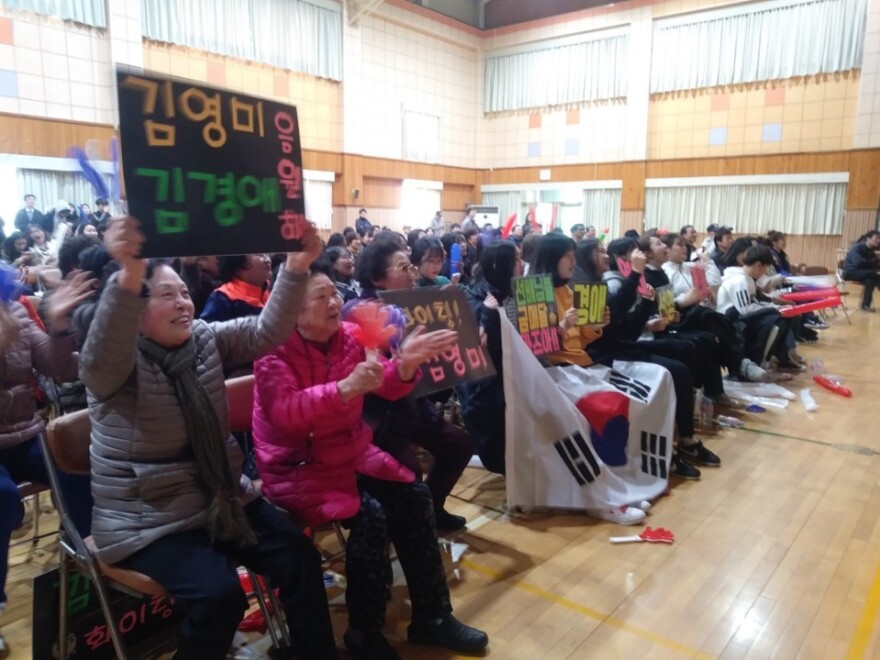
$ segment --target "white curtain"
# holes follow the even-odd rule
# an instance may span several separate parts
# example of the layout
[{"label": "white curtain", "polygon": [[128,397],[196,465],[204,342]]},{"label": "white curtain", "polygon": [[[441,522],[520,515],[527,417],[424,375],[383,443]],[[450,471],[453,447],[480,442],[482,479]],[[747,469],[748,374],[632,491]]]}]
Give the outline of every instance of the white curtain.
[{"label": "white curtain", "polygon": [[733,227],[736,234],[766,234],[770,229],[789,234],[808,234],[833,235],[842,233],[847,184],[843,183],[812,184],[724,185],[680,187],[646,187],[645,207],[645,228],[665,228],[674,232],[689,224],[702,230],[712,222]]},{"label": "white curtain", "polygon": [[492,112],[563,105],[597,100],[621,98],[627,96],[628,66],[627,52],[628,34],[616,34],[605,38],[594,38],[583,42],[506,55],[488,56],[486,62],[484,112]]},{"label": "white curtain", "polygon": [[439,115],[404,109],[403,114],[403,158],[407,160],[436,163],[441,161],[441,124]]},{"label": "white curtain", "polygon": [[2,5],[9,8],[27,11],[43,15],[58,17],[66,21],[70,21],[94,27],[107,28],[107,23],[105,5],[105,0],[3,0]]},{"label": "white curtain", "polygon": [[[37,199],[36,205],[39,210],[44,211],[54,207],[57,201],[62,200],[78,206],[83,203],[89,204],[94,212],[96,194],[82,174],[74,172],[20,169],[17,172],[18,198],[22,199],[25,194],[34,194]],[[110,182],[109,178],[105,174],[105,179],[109,188]]]},{"label": "white curtain", "polygon": [[701,18],[698,13],[686,22],[682,19],[658,20],[654,24],[650,91],[654,93],[728,85],[850,70],[862,66],[867,0],[821,0],[783,6],[778,1],[750,4],[733,15]]},{"label": "white curtain", "polygon": [[517,223],[522,224],[525,219],[522,209],[523,196],[521,192],[515,191],[504,191],[502,192],[482,192],[482,196],[481,206],[496,206],[499,210],[499,217],[502,227],[506,222],[508,217],[515,212],[518,216]]},{"label": "white curtain", "polygon": [[342,12],[302,0],[142,0],[143,13],[143,36],[152,40],[185,46],[334,80],[342,80]]},{"label": "white curtain", "polygon": [[598,234],[602,234],[608,228],[607,235],[609,239],[618,237],[619,233],[622,189],[616,189],[585,189],[583,197],[583,211],[582,222],[587,226],[592,226],[596,228]]},{"label": "white curtain", "polygon": [[307,178],[304,181],[304,188],[306,212],[306,217],[317,225],[318,229],[330,229],[332,220],[332,194],[333,184],[331,181],[319,180],[311,180]]},{"label": "white curtain", "polygon": [[399,219],[400,226],[410,226],[414,228],[426,228],[429,223],[426,219],[432,218],[437,210],[441,209],[442,188],[439,182],[429,183],[425,185],[413,180],[403,180],[401,190],[401,203]]}]

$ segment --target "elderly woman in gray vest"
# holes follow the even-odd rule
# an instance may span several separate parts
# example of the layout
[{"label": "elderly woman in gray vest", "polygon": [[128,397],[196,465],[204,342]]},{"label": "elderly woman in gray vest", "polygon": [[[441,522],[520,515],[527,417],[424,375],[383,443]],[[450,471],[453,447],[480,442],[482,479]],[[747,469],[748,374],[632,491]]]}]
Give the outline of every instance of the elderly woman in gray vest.
[{"label": "elderly woman in gray vest", "polygon": [[106,248],[122,268],[105,287],[80,358],[80,374],[87,387],[92,428],[92,489],[94,500],[92,531],[101,560],[149,575],[169,592],[183,612],[176,659],[224,659],[248,604],[237,577],[236,566],[244,565],[267,577],[280,591],[298,658],[337,658],[318,553],[307,538],[256,493],[254,487],[241,473],[241,454],[230,436],[223,366],[252,361],[282,343],[293,331],[302,302],[309,265],[323,250],[313,226],[304,238],[304,252],[290,254],[261,315],[212,324],[194,319],[194,308],[185,284],[169,265],[150,265],[138,257],[144,239],[134,218],[115,219],[105,235]]}]

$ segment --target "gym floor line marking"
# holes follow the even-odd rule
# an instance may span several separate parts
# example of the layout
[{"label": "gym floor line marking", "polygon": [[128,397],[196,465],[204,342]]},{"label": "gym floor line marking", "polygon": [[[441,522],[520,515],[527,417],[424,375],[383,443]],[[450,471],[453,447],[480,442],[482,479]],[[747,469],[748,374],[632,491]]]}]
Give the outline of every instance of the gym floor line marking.
[{"label": "gym floor line marking", "polygon": [[537,597],[599,622],[630,633],[658,645],[686,656],[707,660],[715,657],[661,636],[645,629],[583,605],[565,597],[555,594],[527,581],[505,576],[503,572],[475,562],[467,558],[462,558],[461,565],[489,578],[495,583],[508,582],[516,588]]},{"label": "gym floor line marking", "polygon": [[772,431],[745,427],[738,430],[740,430],[755,434],[760,434],[794,440],[827,447],[846,452],[851,453],[868,456],[880,456],[880,452],[871,448],[853,444],[838,443],[801,437]]},{"label": "gym floor line marking", "polygon": [[865,605],[858,623],[845,660],[860,660],[865,657],[880,608],[880,567],[878,567],[866,600]]}]

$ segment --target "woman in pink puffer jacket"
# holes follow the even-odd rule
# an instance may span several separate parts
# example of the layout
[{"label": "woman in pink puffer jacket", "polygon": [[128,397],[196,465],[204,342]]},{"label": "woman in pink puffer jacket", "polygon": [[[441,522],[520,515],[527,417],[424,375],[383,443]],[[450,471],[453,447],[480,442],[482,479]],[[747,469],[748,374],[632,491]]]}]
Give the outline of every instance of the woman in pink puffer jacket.
[{"label": "woman in pink puffer jacket", "polygon": [[416,329],[401,343],[398,358],[369,360],[351,335],[351,325],[341,321],[342,301],[326,266],[313,266],[295,333],[282,346],[255,362],[254,443],[265,497],[311,525],[339,519],[350,531],[346,549],[347,603],[350,625],[344,636],[345,645],[355,658],[391,660],[400,657],[382,635],[386,604],[385,566],[387,544],[393,542],[407,581],[412,605],[412,623],[407,634],[411,643],[442,646],[461,653],[480,653],[488,643],[487,635],[453,618],[447,582],[439,551],[430,492],[410,471],[372,444],[372,431],[361,419],[364,395],[369,392],[392,399],[406,396],[416,384],[420,365],[450,347],[458,338],[454,331],[425,332]]}]

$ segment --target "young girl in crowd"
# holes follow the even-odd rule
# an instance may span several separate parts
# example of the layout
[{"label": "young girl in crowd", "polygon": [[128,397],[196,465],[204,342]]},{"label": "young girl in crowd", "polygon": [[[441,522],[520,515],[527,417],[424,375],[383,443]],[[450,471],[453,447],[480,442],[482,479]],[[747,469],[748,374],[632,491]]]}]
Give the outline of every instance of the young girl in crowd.
[{"label": "young girl in crowd", "polygon": [[443,268],[445,259],[445,251],[440,240],[435,238],[424,237],[417,240],[413,246],[410,257],[413,264],[417,266],[420,275],[416,281],[416,287],[444,286],[451,283],[451,279],[439,274]]},{"label": "young girl in crowd", "polygon": [[[419,365],[451,347],[458,337],[454,331],[424,332],[417,328],[402,343],[396,358],[367,358],[364,348],[355,341],[351,324],[342,322],[342,301],[331,278],[315,268],[310,275],[302,310],[297,316],[296,329],[284,344],[255,364],[256,392],[253,429],[264,493],[273,502],[289,510],[311,527],[339,519],[351,530],[346,547],[347,604],[350,623],[343,642],[356,659],[392,660],[400,657],[383,636],[386,604],[385,568],[388,542],[393,542],[407,581],[412,607],[408,637],[411,643],[442,646],[460,653],[478,653],[489,643],[486,634],[463,624],[453,617],[449,592],[437,542],[433,501],[429,488],[393,458],[372,443],[372,431],[362,419],[365,394],[393,400],[406,396],[418,382]],[[380,275],[366,282],[394,288],[393,278],[407,278],[411,267],[395,242],[388,255],[381,239],[367,247],[362,258],[372,265],[374,255],[390,260]]]},{"label": "young girl in crowd", "polygon": [[585,348],[602,336],[603,329],[610,321],[610,315],[606,313],[606,321],[600,324],[578,326],[577,321],[577,311],[574,306],[574,293],[569,284],[574,274],[575,264],[575,244],[572,239],[561,234],[554,233],[540,237],[530,269],[530,275],[549,274],[552,279],[559,320],[559,329],[561,336],[561,350],[544,356],[551,364],[557,365],[570,364],[583,367],[589,367],[593,362]]},{"label": "young girl in crowd", "polygon": [[357,298],[360,292],[360,285],[354,277],[354,258],[351,252],[345,247],[328,247],[323,254],[331,267],[331,276],[345,304]]},{"label": "young girl in crowd", "polygon": [[457,390],[461,403],[464,424],[477,446],[477,451],[484,466],[490,471],[501,474],[505,474],[505,407],[500,322],[500,314],[507,314],[508,318],[515,319],[515,305],[512,289],[512,278],[523,275],[523,264],[519,248],[511,241],[496,241],[486,248],[480,258],[478,280],[464,291],[478,324],[486,336],[486,348],[497,372],[496,376],[460,386]]}]

